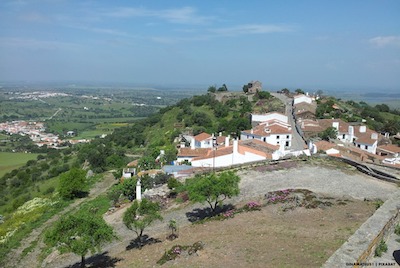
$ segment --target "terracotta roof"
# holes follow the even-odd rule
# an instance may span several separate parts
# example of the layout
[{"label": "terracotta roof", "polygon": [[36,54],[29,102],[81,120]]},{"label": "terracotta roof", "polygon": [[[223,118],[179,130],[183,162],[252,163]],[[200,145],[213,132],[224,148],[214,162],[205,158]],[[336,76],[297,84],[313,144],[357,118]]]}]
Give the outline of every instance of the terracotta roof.
[{"label": "terracotta roof", "polygon": [[253,134],[251,130],[244,130],[243,132],[250,135],[254,134],[255,135],[263,137],[265,136],[269,136],[272,134],[291,134],[292,132],[290,128],[286,123],[276,120],[270,120],[260,124],[253,128]]},{"label": "terracotta roof", "polygon": [[228,155],[233,153],[233,146],[228,146],[230,147],[221,147],[215,150],[209,149],[208,153],[204,155],[199,156],[194,158],[193,159],[192,161],[200,160],[205,159],[222,156],[224,155]]},{"label": "terracotta roof", "polygon": [[225,142],[226,136],[217,136],[217,144],[222,145],[220,144],[225,144]]},{"label": "terracotta roof", "polygon": [[194,139],[198,141],[202,141],[207,139],[213,136],[210,135],[210,134],[203,132],[199,134],[195,136],[194,135]]},{"label": "terracotta roof", "polygon": [[362,135],[362,136],[356,139],[355,142],[356,143],[363,144],[372,145],[379,140],[375,139],[371,139],[371,137],[366,135]]},{"label": "terracotta roof", "polygon": [[191,157],[196,157],[206,155],[208,154],[209,153],[207,152],[212,150],[209,148],[198,148],[194,149],[194,150],[188,147],[184,147],[186,148],[180,148],[177,156],[180,157],[190,156]]},{"label": "terracotta roof", "polygon": [[301,119],[303,120],[299,120],[300,126],[301,124],[301,129],[306,132],[312,132],[317,133],[323,131],[323,128],[320,126],[318,121],[314,120],[306,119]]},{"label": "terracotta roof", "polygon": [[308,111],[314,113],[315,115],[316,109],[316,104],[314,103],[310,103],[302,102],[294,105],[294,109],[296,114],[302,112]]},{"label": "terracotta roof", "polygon": [[331,143],[327,141],[322,140],[322,141],[315,142],[316,147],[317,145],[317,150],[321,150],[325,151],[335,147],[335,144]]},{"label": "terracotta roof", "polygon": [[265,153],[272,153],[280,149],[278,145],[274,145],[255,139],[249,139],[251,140],[247,140],[241,141],[239,142],[239,146],[241,146],[248,147],[253,149],[258,150]]},{"label": "terracotta roof", "polygon": [[390,144],[385,144],[387,145],[378,146],[378,149],[381,150],[387,151],[393,153],[400,153],[400,147],[396,145]]},{"label": "terracotta roof", "polygon": [[319,119],[318,121],[320,126],[324,129],[323,130],[333,126],[334,121],[339,123],[339,133],[348,133],[348,131],[350,124],[340,119]]}]

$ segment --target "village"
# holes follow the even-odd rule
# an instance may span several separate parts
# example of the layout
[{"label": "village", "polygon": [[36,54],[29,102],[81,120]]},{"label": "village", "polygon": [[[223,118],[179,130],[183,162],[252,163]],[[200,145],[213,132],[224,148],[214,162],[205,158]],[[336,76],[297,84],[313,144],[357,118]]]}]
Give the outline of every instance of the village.
[{"label": "village", "polygon": [[[260,161],[269,161],[285,159],[295,156],[309,156],[321,153],[331,156],[355,161],[396,167],[400,167],[400,147],[390,143],[389,133],[379,133],[370,129],[364,123],[349,123],[339,119],[316,119],[316,112],[318,96],[311,96],[307,94],[297,94],[292,98],[280,93],[272,93],[286,104],[286,113],[272,112],[261,114],[252,113],[250,117],[252,128],[241,131],[238,137],[225,136],[220,133],[201,133],[197,135],[183,134],[175,139],[178,149],[177,159],[170,165],[164,166],[162,172],[172,173],[177,177],[185,177],[196,172],[196,170],[210,170]],[[317,135],[329,128],[334,129],[337,137],[328,141],[320,139]],[[261,82],[253,80],[247,94],[250,95],[262,90]],[[130,163],[123,173],[125,177],[130,177],[133,168],[137,166],[137,161]],[[161,151],[159,158],[165,153]],[[149,173],[157,174],[156,170]],[[399,134],[394,137],[400,139]]]},{"label": "village", "polygon": [[[0,123],[0,132],[4,132],[10,135],[18,134],[24,136],[28,136],[38,147],[47,146],[47,148],[62,149],[69,144],[86,143],[91,141],[88,139],[62,139],[57,135],[50,133],[46,132],[45,124],[44,122],[28,121],[21,120],[17,121],[9,121]],[[74,131],[67,131],[67,137],[74,137],[75,135]]]}]

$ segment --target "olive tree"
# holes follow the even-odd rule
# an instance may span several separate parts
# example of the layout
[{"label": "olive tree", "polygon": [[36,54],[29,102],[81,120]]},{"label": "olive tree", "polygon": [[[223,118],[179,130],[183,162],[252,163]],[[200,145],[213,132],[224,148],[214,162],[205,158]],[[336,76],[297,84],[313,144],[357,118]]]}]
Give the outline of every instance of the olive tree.
[{"label": "olive tree", "polygon": [[84,195],[87,191],[87,188],[86,173],[83,169],[74,168],[69,171],[64,173],[60,176],[59,186],[59,190],[60,196],[66,199],[72,199],[76,197],[80,197]]},{"label": "olive tree", "polygon": [[195,178],[186,181],[185,189],[188,191],[189,199],[193,201],[202,203],[207,202],[209,205],[213,213],[215,213],[216,209],[226,198],[236,196],[240,193],[239,188],[240,177],[233,172],[229,171],[218,174],[218,175],[214,173],[202,176],[199,175],[194,177]]},{"label": "olive tree", "polygon": [[123,216],[123,221],[127,228],[134,231],[136,233],[140,248],[142,245],[142,239],[144,230],[154,222],[154,221],[163,219],[160,213],[160,207],[158,203],[150,201],[146,199],[140,200],[142,201],[135,200],[131,206],[126,210]]},{"label": "olive tree", "polygon": [[81,256],[81,267],[85,267],[85,257],[89,252],[93,253],[98,252],[103,244],[111,241],[116,238],[112,228],[99,216],[88,213],[82,213],[84,212],[73,215],[63,216],[55,225],[54,227],[45,234],[45,243],[52,246],[56,246],[61,252],[71,252]]}]

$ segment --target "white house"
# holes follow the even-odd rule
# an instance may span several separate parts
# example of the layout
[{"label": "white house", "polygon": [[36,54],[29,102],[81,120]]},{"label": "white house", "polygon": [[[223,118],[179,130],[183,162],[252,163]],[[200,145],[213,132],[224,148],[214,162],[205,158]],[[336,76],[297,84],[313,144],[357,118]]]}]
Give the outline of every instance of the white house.
[{"label": "white house", "polygon": [[292,129],[290,125],[284,122],[277,120],[271,120],[264,122],[249,130],[241,131],[241,140],[245,140],[254,139],[259,140],[266,143],[279,146],[282,152],[287,148],[291,146],[292,134]]},{"label": "white house", "polygon": [[340,119],[321,119],[317,121],[324,130],[329,127],[333,127],[338,131],[337,139],[345,143],[351,143],[362,150],[366,151],[373,154],[376,154],[378,143],[379,134],[376,132],[367,128],[365,125],[355,126],[349,124]]},{"label": "white house", "polygon": [[251,114],[251,119],[252,125],[271,120],[275,120],[280,121],[286,123],[288,123],[288,118],[286,115],[276,112],[269,112],[271,113],[261,114]]},{"label": "white house", "polygon": [[193,167],[205,167],[209,168],[218,167],[224,167],[233,165],[240,164],[269,159],[275,160],[280,158],[282,154],[279,150],[279,146],[276,146],[262,142],[258,140],[250,140],[242,141],[234,140],[232,145],[228,145],[214,149],[210,149],[206,155],[192,158],[191,163]]},{"label": "white house", "polygon": [[294,96],[293,100],[293,104],[295,105],[303,102],[311,104],[312,102],[312,98],[309,96],[303,94],[299,94],[299,95]]}]

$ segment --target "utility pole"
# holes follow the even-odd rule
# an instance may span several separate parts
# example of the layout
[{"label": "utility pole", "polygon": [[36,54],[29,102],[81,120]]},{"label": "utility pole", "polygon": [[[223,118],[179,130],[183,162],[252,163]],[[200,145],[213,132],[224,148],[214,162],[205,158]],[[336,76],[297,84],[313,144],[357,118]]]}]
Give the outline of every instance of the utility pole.
[{"label": "utility pole", "polygon": [[212,171],[214,174],[215,164],[215,152],[217,148],[217,138],[214,134],[213,139],[212,145],[213,151],[213,166]]}]

